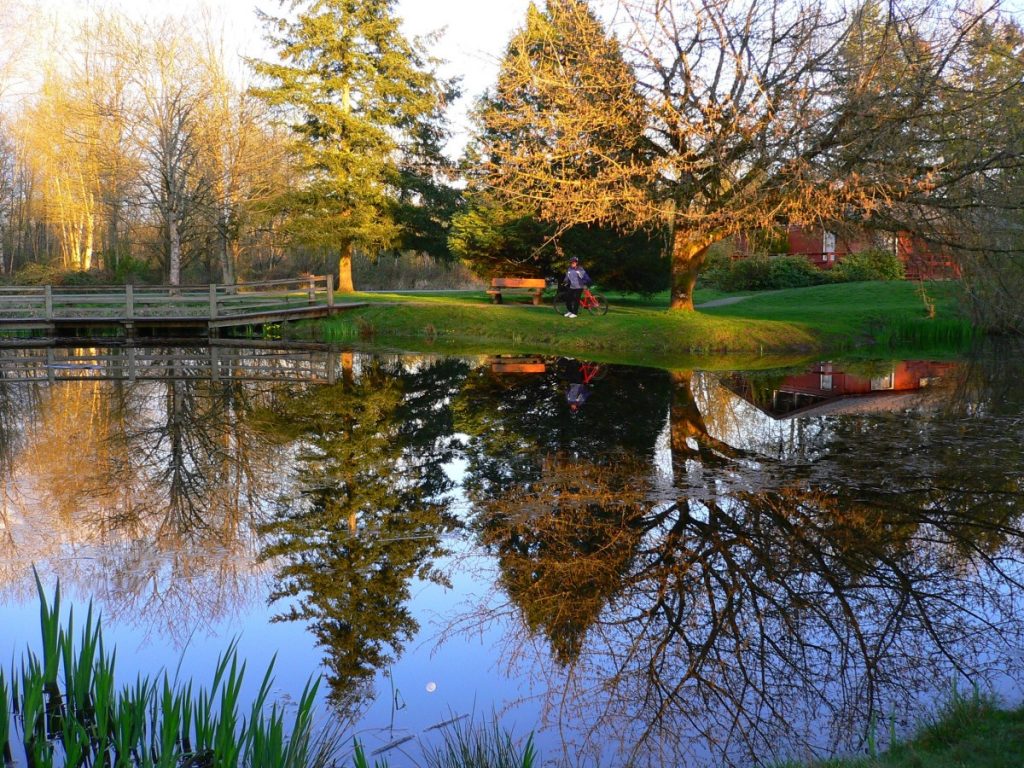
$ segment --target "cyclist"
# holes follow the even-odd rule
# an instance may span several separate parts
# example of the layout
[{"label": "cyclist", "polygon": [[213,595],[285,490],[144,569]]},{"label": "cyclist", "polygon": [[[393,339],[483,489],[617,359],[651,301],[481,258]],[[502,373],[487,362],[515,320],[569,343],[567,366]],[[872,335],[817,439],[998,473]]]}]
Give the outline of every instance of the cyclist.
[{"label": "cyclist", "polygon": [[571,384],[566,396],[570,411],[575,414],[591,395],[590,388],[585,384],[581,382],[577,382]]},{"label": "cyclist", "polygon": [[568,310],[564,316],[568,318],[576,318],[579,311],[582,290],[593,282],[585,270],[579,264],[578,258],[574,256],[570,259],[568,271],[563,281],[567,287],[567,294],[566,301]]}]

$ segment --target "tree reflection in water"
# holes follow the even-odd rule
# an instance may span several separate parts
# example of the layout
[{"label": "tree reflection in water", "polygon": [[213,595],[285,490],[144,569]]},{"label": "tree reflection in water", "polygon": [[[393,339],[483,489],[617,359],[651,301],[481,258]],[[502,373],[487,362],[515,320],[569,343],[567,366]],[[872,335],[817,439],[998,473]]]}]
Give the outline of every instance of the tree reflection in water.
[{"label": "tree reflection in water", "polygon": [[[78,585],[101,604],[107,620],[142,624],[148,632],[171,637],[180,648],[199,627],[240,612],[259,593],[251,575],[256,546],[253,523],[261,513],[261,499],[272,495],[277,482],[268,450],[252,438],[247,415],[258,401],[272,401],[279,386],[199,377],[205,352],[163,347],[152,352],[156,363],[137,381],[102,381],[104,370],[96,371],[97,379],[60,383],[5,383],[0,387],[1,423],[19,424],[19,434],[4,433],[2,464],[6,506],[16,519],[5,527],[9,571],[4,578],[27,594],[33,591],[31,574],[24,562],[48,563],[68,587]],[[110,350],[106,365],[121,371],[120,357],[127,350]]]},{"label": "tree reflection in water", "polygon": [[[652,463],[610,441],[565,452],[542,442],[517,466],[526,483],[475,482],[473,496],[480,539],[499,558],[500,582],[511,602],[503,609],[519,616],[527,636],[510,639],[509,652],[533,678],[544,681],[548,720],[575,734],[566,744],[567,755],[608,756],[608,740],[617,737],[620,760],[674,765],[684,754],[735,763],[859,749],[871,718],[908,717],[914,700],[957,675],[984,685],[1004,671],[1019,672],[1013,649],[1022,646],[1021,428],[1006,437],[1008,454],[981,467],[966,457],[986,444],[989,420],[952,421],[939,417],[835,419],[817,433],[829,450],[813,467],[766,458],[713,437],[693,393],[697,378],[708,411],[727,415],[731,395],[706,376],[673,372],[666,412],[676,494],[664,494]],[[534,428],[528,414],[504,419],[500,408],[477,402],[478,411],[496,414],[481,434],[503,433],[510,444]],[[527,638],[535,632],[548,639],[550,657]],[[978,399],[970,408],[975,416],[992,405]],[[497,617],[493,614],[462,617],[469,624]],[[483,469],[494,456],[474,461]],[[1014,401],[1020,414],[1020,387]]]},{"label": "tree reflection in water", "polygon": [[274,411],[263,414],[268,434],[275,434],[282,445],[298,446],[295,459],[301,495],[286,500],[278,514],[260,528],[267,542],[261,557],[275,562],[276,582],[270,601],[287,600],[277,620],[305,620],[325,653],[330,696],[338,712],[353,717],[373,700],[373,676],[392,662],[419,627],[409,609],[411,581],[415,578],[447,583],[433,563],[446,552],[441,537],[457,527],[458,521],[448,508],[452,484],[442,467],[453,458],[455,446],[445,404],[465,375],[465,365],[455,360],[408,369],[399,364],[370,363],[356,374],[350,360],[340,383],[277,404]]},{"label": "tree reflection in water", "polygon": [[[494,559],[502,605],[479,606],[452,621],[454,630],[494,619],[508,625],[507,657],[524,678],[532,678],[575,763],[597,754],[612,762],[681,764],[684,755],[740,764],[784,755],[859,749],[870,719],[910,715],[912,704],[948,684],[954,674],[984,685],[1019,661],[1023,641],[1021,599],[1024,399],[1019,352],[961,366],[938,398],[914,400],[913,410],[773,423],[720,384],[720,375],[610,367],[578,414],[568,411],[564,369],[575,361],[549,361],[541,375],[505,375],[456,360],[347,358],[336,383],[325,386],[195,379],[186,353],[168,364],[166,377],[148,382],[0,385],[0,473],[5,483],[0,534],[5,579],[31,585],[28,561],[59,562],[62,580],[89,585],[110,618],[136,617],[181,642],[196,625],[239,609],[259,591],[253,571],[271,572],[277,619],[305,621],[325,655],[333,704],[350,715],[371,699],[373,675],[395,661],[418,629],[410,597],[415,578],[446,583],[437,561],[449,551],[448,534],[462,531]],[[458,459],[466,466],[461,485],[471,508],[458,517],[448,467]],[[770,391],[778,375],[750,383]]]}]

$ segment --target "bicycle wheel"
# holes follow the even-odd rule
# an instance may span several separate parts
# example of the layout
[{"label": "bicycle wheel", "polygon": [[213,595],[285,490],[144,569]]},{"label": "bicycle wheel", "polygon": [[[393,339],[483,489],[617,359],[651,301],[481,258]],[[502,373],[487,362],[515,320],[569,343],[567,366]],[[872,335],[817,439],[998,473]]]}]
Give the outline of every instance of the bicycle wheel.
[{"label": "bicycle wheel", "polygon": [[566,294],[563,292],[559,292],[552,298],[552,304],[555,311],[559,314],[564,315],[568,310],[566,299]]},{"label": "bicycle wheel", "polygon": [[609,307],[607,300],[602,295],[596,294],[592,294],[593,298],[593,302],[588,302],[587,307],[588,311],[592,314],[603,316],[603,315],[607,314]]}]

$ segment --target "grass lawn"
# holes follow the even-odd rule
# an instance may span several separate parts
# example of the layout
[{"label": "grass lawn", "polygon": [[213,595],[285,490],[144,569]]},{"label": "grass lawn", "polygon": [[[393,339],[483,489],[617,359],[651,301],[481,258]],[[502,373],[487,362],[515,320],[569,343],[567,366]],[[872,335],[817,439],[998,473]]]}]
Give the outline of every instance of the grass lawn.
[{"label": "grass lawn", "polygon": [[985,700],[960,699],[946,707],[936,720],[920,729],[912,739],[898,743],[890,749],[875,756],[825,761],[811,764],[783,763],[777,768],[1019,768],[1024,765],[1024,709],[1002,710]]},{"label": "grass lawn", "polygon": [[493,305],[482,291],[421,293],[359,293],[339,296],[338,301],[366,301],[369,306],[342,313],[309,331],[328,340],[366,343],[411,351],[436,350],[484,353],[489,352],[586,355],[594,359],[651,365],[684,366],[696,356],[725,355],[742,361],[773,354],[793,359],[826,350],[847,351],[867,347],[888,349],[896,346],[954,348],[969,340],[973,330],[958,312],[956,283],[927,283],[927,297],[936,310],[931,318],[918,285],[904,281],[842,284],[750,294],[733,294],[744,298],[736,303],[703,308],[699,305],[731,295],[702,289],[696,293],[697,312],[669,312],[667,293],[648,297],[607,293],[612,308],[607,316],[567,319],[555,313],[549,304],[534,307],[523,297],[512,294],[505,305]]}]

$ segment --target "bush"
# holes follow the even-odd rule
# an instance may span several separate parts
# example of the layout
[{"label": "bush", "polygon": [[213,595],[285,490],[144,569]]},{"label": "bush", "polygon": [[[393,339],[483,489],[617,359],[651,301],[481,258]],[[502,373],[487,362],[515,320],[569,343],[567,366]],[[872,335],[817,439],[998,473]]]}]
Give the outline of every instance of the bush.
[{"label": "bush", "polygon": [[29,262],[18,269],[12,277],[12,283],[16,285],[36,285],[59,284],[56,277],[61,273],[58,268],[48,265],[35,262]]},{"label": "bush", "polygon": [[22,266],[11,276],[4,281],[10,284],[15,285],[27,285],[40,286],[44,285],[59,286],[91,286],[108,285],[118,282],[111,273],[101,269],[83,270],[67,270],[55,265],[49,265],[35,262],[31,262]]},{"label": "bush", "polygon": [[830,272],[830,278],[836,282],[875,281],[885,281],[902,280],[905,276],[904,266],[901,260],[893,253],[882,249],[869,249],[845,256]]},{"label": "bush", "polygon": [[159,270],[155,269],[146,261],[129,255],[123,255],[118,261],[113,273],[113,283],[118,285],[131,283],[136,285],[145,284],[161,284],[161,276]]},{"label": "bush", "polygon": [[801,256],[780,256],[772,257],[761,255],[754,256],[733,261],[727,258],[717,257],[710,259],[702,277],[702,285],[725,291],[762,290],[774,290],[788,288],[805,287],[822,283],[827,279],[820,271]]}]

